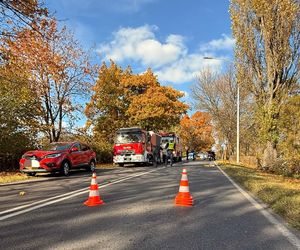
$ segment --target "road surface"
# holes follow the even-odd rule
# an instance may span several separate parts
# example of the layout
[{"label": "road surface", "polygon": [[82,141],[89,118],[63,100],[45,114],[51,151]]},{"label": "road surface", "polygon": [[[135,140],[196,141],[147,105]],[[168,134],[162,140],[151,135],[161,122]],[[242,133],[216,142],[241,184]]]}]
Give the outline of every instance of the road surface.
[{"label": "road surface", "polygon": [[[288,229],[281,221],[270,214],[230,181],[219,168],[208,162],[193,161],[189,162],[178,163],[171,167],[160,166],[156,168],[152,167],[134,167],[97,170],[97,179],[100,195],[106,204],[90,208],[82,204],[88,199],[91,175],[85,172],[74,173],[69,177],[51,177],[45,181],[0,186],[0,245],[2,250],[11,249],[207,249],[211,250],[238,249],[275,249],[289,250],[300,249],[299,240],[299,232]],[[189,190],[195,201],[194,207],[178,207],[174,205],[174,199],[178,192],[183,166],[187,169],[189,181]]]}]

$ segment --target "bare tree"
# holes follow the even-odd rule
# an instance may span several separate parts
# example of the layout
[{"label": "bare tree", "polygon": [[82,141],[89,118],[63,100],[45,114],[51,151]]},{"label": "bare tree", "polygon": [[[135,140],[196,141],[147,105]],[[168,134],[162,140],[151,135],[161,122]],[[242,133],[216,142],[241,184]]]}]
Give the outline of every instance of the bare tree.
[{"label": "bare tree", "polygon": [[234,153],[235,140],[236,136],[236,112],[237,90],[237,86],[233,69],[229,68],[228,72],[224,74],[221,74],[214,72],[210,69],[206,69],[200,72],[197,78],[197,81],[192,88],[193,97],[196,102],[196,107],[200,110],[204,110],[211,114],[212,118],[212,121],[216,131],[218,139],[220,143],[226,145],[225,157],[227,158]]}]

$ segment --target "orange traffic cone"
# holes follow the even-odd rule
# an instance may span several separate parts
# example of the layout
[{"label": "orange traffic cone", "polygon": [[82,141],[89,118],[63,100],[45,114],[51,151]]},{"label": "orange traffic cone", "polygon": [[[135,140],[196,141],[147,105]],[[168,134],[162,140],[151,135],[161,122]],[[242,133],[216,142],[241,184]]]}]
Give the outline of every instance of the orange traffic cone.
[{"label": "orange traffic cone", "polygon": [[101,198],[99,194],[98,185],[96,179],[96,173],[94,172],[92,176],[92,178],[90,188],[89,196],[88,200],[83,203],[87,206],[95,206],[99,205],[104,204],[104,202]]},{"label": "orange traffic cone", "polygon": [[182,174],[181,180],[180,183],[179,192],[177,196],[175,198],[175,204],[181,206],[193,206],[193,197],[190,195],[189,190],[189,185],[188,181],[187,172],[185,168],[184,167]]}]

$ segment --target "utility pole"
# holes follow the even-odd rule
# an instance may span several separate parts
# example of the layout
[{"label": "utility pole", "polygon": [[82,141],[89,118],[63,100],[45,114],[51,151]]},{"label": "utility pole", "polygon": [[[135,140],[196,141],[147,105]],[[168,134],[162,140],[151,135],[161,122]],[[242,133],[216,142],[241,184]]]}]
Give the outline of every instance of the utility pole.
[{"label": "utility pole", "polygon": [[237,143],[236,148],[236,162],[239,163],[240,159],[240,147],[239,143],[240,133],[240,96],[239,89],[239,85],[237,82],[237,132],[236,145]]}]

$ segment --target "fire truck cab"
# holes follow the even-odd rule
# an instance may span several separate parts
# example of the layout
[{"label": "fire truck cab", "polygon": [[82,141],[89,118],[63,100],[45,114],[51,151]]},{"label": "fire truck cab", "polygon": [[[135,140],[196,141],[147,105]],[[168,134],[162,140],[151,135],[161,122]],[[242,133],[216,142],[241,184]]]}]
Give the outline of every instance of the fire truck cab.
[{"label": "fire truck cab", "polygon": [[131,128],[120,128],[116,133],[114,145],[114,156],[113,161],[120,166],[124,166],[124,164],[152,164],[156,166],[159,161],[160,163],[160,151],[161,135],[157,134],[152,131],[147,131],[137,127],[133,127]]}]

